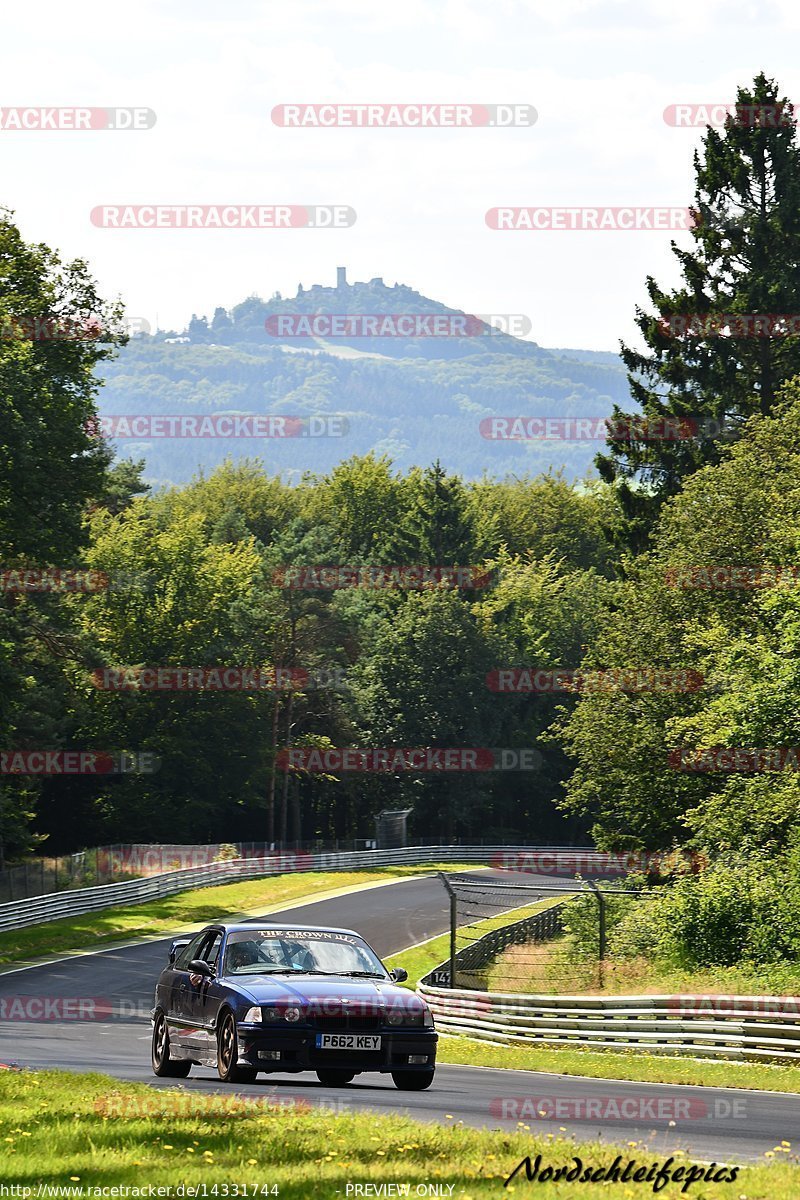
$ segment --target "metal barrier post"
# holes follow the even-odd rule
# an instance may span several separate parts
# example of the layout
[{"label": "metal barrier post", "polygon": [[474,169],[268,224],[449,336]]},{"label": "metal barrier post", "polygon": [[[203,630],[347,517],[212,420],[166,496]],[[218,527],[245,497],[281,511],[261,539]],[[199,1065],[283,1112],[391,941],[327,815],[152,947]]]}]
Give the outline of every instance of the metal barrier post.
[{"label": "metal barrier post", "polygon": [[457,896],[446,875],[442,872],[438,872],[450,898],[450,969],[450,988],[454,988],[458,985],[456,979],[457,963],[456,930],[457,922]]}]

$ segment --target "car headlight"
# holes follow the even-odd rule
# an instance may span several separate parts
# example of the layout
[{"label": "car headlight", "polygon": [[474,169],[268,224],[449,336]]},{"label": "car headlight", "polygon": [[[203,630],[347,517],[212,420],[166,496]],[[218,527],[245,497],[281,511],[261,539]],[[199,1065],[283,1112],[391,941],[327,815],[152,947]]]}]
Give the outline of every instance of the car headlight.
[{"label": "car headlight", "polygon": [[285,1009],[269,1006],[254,1006],[248,1009],[243,1019],[244,1023],[263,1023],[276,1022],[284,1020],[295,1021],[299,1019],[299,1010],[290,1008]]},{"label": "car headlight", "polygon": [[387,1014],[387,1023],[394,1027],[419,1028],[433,1026],[433,1020],[430,1011],[426,1009],[409,1011],[405,1008],[398,1008],[390,1010]]}]

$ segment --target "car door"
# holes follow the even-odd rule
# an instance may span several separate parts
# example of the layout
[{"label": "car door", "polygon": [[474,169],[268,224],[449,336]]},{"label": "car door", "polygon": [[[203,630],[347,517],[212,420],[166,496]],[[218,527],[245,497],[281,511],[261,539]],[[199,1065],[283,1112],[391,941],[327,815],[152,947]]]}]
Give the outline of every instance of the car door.
[{"label": "car door", "polygon": [[216,1038],[215,1021],[221,998],[221,990],[215,977],[218,966],[223,934],[221,930],[215,929],[207,932],[197,952],[193,957],[206,961],[215,973],[213,977],[199,977],[188,974],[188,995],[189,1015],[193,1031],[191,1037],[191,1044],[200,1057],[210,1062],[216,1056]]},{"label": "car door", "polygon": [[202,931],[191,939],[178,955],[173,968],[169,993],[167,1017],[171,1040],[177,1045],[185,1046],[191,1042],[191,1027],[186,1023],[191,1021],[190,989],[188,963],[197,956],[207,935],[207,931]]}]

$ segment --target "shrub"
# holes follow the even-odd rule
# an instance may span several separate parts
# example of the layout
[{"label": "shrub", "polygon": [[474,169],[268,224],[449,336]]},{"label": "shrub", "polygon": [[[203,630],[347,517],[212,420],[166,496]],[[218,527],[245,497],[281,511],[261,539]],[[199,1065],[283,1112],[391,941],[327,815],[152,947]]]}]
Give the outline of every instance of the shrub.
[{"label": "shrub", "polygon": [[777,859],[755,854],[716,863],[698,875],[685,875],[650,899],[629,907],[615,923],[609,942],[610,953],[621,958],[644,955],[676,968],[687,969],[735,965],[739,963],[770,964],[800,959],[800,854],[794,849]]}]

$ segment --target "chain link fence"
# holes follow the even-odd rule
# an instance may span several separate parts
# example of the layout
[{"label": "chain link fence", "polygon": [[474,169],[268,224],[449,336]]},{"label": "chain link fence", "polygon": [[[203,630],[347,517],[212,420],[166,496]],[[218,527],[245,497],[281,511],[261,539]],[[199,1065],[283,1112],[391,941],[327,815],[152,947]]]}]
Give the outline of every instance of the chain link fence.
[{"label": "chain link fence", "polygon": [[424,980],[431,985],[502,993],[567,994],[605,988],[607,980],[607,929],[618,908],[639,902],[655,892],[579,880],[557,884],[507,882],[440,872],[440,877],[450,897],[450,958]]},{"label": "chain link fence", "polygon": [[[204,844],[121,844],[97,847],[62,856],[37,855],[22,863],[0,869],[0,904],[72,889],[98,886],[237,859],[247,859],[286,854],[288,862],[296,863],[298,854],[345,853],[379,849],[379,835],[371,839],[357,838],[314,841],[302,844],[288,843],[284,846],[263,841]],[[438,845],[453,847],[460,843],[441,838],[406,840],[402,844],[410,848]],[[552,856],[576,850],[574,846],[528,847]],[[497,850],[496,858],[504,852],[492,843],[471,839],[467,848],[471,851],[489,844]],[[526,850],[523,843],[510,853],[521,858]]]},{"label": "chain link fence", "polygon": [[90,849],[64,856],[38,856],[18,865],[7,866],[0,871],[0,904],[61,891],[108,884],[131,876],[114,868],[111,852],[121,848],[107,847]]}]

